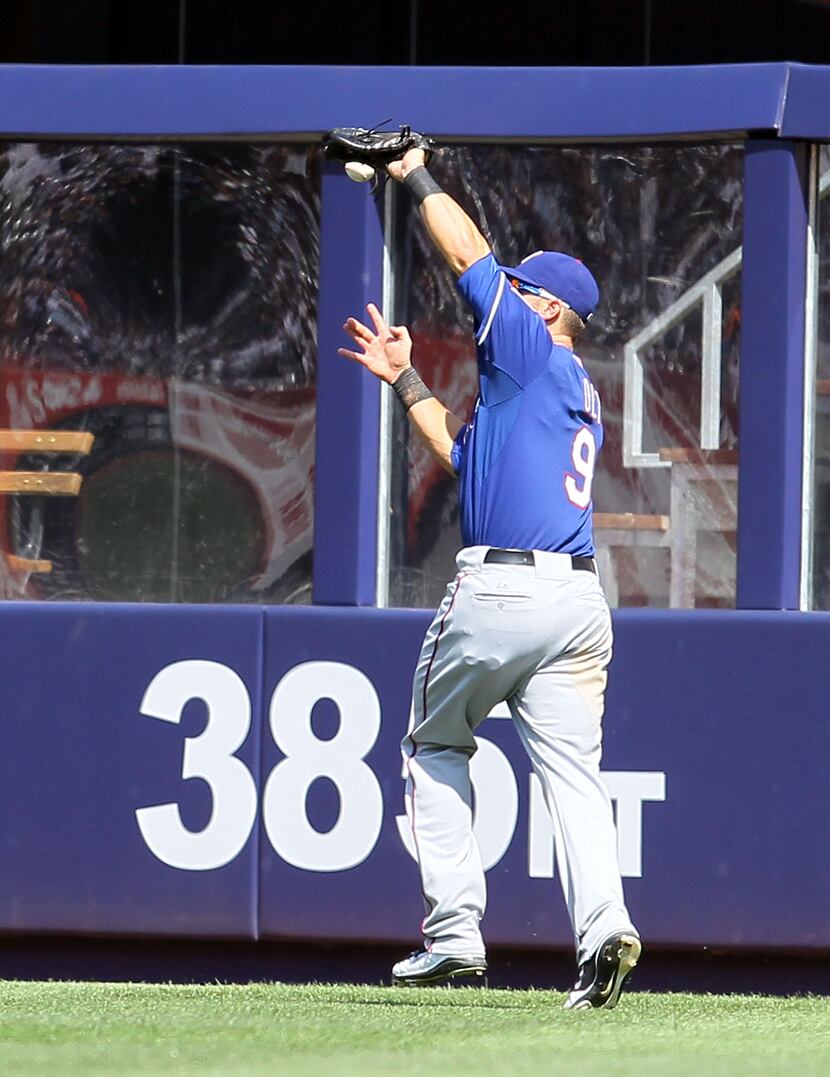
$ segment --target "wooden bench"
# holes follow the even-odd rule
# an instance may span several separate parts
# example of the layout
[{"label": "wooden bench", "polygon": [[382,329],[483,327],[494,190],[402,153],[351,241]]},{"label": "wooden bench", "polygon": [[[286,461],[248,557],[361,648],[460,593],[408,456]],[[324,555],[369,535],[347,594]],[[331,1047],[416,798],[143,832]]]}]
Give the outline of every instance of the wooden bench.
[{"label": "wooden bench", "polygon": [[668,530],[670,516],[658,514],[612,513],[594,512],[593,519],[595,528],[607,531],[641,532],[646,531],[653,531],[664,532]]},{"label": "wooden bench", "polygon": [[[92,433],[75,431],[29,430],[0,429],[0,454],[30,455],[39,454],[46,455],[57,454],[89,455],[94,441]],[[45,469],[40,471],[17,470],[0,470],[0,493],[16,495],[77,496],[81,487],[82,477],[78,472],[49,471]],[[7,568],[14,573],[49,573],[52,569],[52,562],[44,559],[28,558],[5,552],[4,558]]]}]

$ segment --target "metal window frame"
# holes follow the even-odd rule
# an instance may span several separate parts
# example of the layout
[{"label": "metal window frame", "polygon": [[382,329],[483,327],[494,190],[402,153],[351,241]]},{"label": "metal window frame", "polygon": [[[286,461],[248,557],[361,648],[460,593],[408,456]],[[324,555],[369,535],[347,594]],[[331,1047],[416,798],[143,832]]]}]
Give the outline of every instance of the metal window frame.
[{"label": "metal window frame", "polygon": [[722,285],[739,270],[743,249],[739,246],[626,343],[623,356],[624,372],[623,460],[625,467],[671,467],[671,463],[661,460],[657,453],[644,452],[642,447],[644,415],[645,371],[642,351],[683,320],[698,307],[702,305],[701,400],[700,440],[702,450],[717,449],[720,443],[720,401],[722,330]]},{"label": "metal window frame", "polygon": [[801,559],[799,585],[799,608],[806,611],[812,608],[812,582],[814,566],[814,510],[816,403],[818,298],[818,208],[822,192],[830,189],[830,171],[824,178],[819,175],[819,145],[812,144],[809,151],[807,184],[808,188],[808,231],[806,249],[806,285],[805,300],[803,434],[802,467]]},{"label": "metal window frame", "polygon": [[[388,607],[390,591],[390,510],[392,474],[391,451],[393,420],[394,394],[388,386],[381,387],[379,432],[379,464],[377,514],[376,604],[380,607]],[[382,309],[386,319],[393,318],[396,304],[395,280],[392,251],[395,244],[395,190],[387,184],[384,201],[384,243],[383,266]]]}]

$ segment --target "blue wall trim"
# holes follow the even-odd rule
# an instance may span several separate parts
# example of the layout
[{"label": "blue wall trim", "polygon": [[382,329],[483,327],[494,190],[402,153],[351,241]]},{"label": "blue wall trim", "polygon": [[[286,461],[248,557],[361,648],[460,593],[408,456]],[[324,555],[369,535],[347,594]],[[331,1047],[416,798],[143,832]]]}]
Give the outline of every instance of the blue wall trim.
[{"label": "blue wall trim", "polygon": [[748,140],[745,159],[741,369],[740,396],[737,605],[746,609],[798,609],[799,600],[801,530],[806,253],[808,216],[805,148],[785,141]]},{"label": "blue wall trim", "polygon": [[[790,64],[762,64],[645,68],[473,68],[253,66],[0,66],[0,133],[7,135],[195,136],[291,134],[318,134],[338,124],[366,125],[388,116],[446,137],[483,136],[513,138],[598,138],[666,136],[689,132],[705,133],[777,130],[784,120]],[[815,68],[808,76],[799,71],[799,92],[810,99],[807,107],[797,106],[798,123],[804,126],[814,102],[827,99],[830,68]]]},{"label": "blue wall trim", "polygon": [[383,241],[380,205],[368,184],[353,183],[340,167],[325,166],[322,184],[321,236],[317,388],[313,600],[320,604],[372,605],[376,596],[377,532],[380,385],[371,374],[337,354],[337,348],[352,343],[341,328],[347,316],[365,317],[365,306],[371,300],[382,306],[382,271]]},{"label": "blue wall trim", "polygon": [[830,96],[830,69],[792,63],[789,67],[788,88],[779,133],[783,138],[806,138],[827,140],[830,136],[830,112],[826,106]]}]

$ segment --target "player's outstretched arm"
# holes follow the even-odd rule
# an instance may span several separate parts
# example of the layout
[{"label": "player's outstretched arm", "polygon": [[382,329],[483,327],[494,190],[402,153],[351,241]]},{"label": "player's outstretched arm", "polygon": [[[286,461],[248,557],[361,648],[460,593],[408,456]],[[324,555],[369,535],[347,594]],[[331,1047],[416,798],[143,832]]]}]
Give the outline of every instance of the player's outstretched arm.
[{"label": "player's outstretched arm", "polygon": [[392,386],[408,414],[411,423],[430,451],[446,470],[454,474],[450,453],[455,438],[464,423],[431,394],[411,365],[412,340],[405,326],[388,326],[375,304],[368,304],[367,310],[375,328],[371,328],[353,317],[348,318],[343,327],[361,351],[344,348],[338,349],[338,353],[359,363],[381,380]]},{"label": "player's outstretched arm", "polygon": [[[466,212],[450,195],[440,190],[425,170],[426,155],[422,149],[415,148],[408,151],[401,160],[393,162],[386,167],[391,177],[409,187],[414,197],[419,201],[420,215],[432,240],[455,274],[459,276],[472,265],[490,252],[490,246],[475,223]],[[419,190],[418,177],[429,180],[425,187],[422,181]],[[431,186],[436,189],[425,193]]]}]

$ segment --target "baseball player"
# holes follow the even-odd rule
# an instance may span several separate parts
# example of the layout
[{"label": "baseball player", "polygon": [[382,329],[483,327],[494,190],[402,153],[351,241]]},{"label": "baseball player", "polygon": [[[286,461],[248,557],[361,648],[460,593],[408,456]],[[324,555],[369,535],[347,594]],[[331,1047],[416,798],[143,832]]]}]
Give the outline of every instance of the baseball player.
[{"label": "baseball player", "polygon": [[402,744],[406,769],[406,805],[416,847],[425,904],[424,947],[392,967],[394,984],[417,986],[483,974],[487,967],[480,923],[485,910],[485,879],[473,831],[469,761],[476,749],[474,731],[496,704],[506,701],[543,790],[553,824],[559,874],[575,938],[579,975],[565,1008],[614,1008],[627,975],[640,957],[641,945],[624,903],[610,800],[599,770],[606,671],[612,652],[611,618],[593,558],[591,486],[602,434],[600,397],[573,348],[600,299],[595,279],[581,262],[563,253],[540,250],[515,267],[500,266],[474,221],[431,177],[424,148],[414,147],[385,169],[410,192],[432,241],[457,276],[459,289],[474,315],[479,381],[479,396],[468,423],[449,412],[425,386],[410,363],[411,341],[406,328],[387,325],[375,305],[368,306],[371,326],[349,317],[344,327],[359,350],[339,349],[393,387],[418,434],[445,468],[458,476],[462,541],[455,575],[425,637],[413,682],[413,725]]}]

